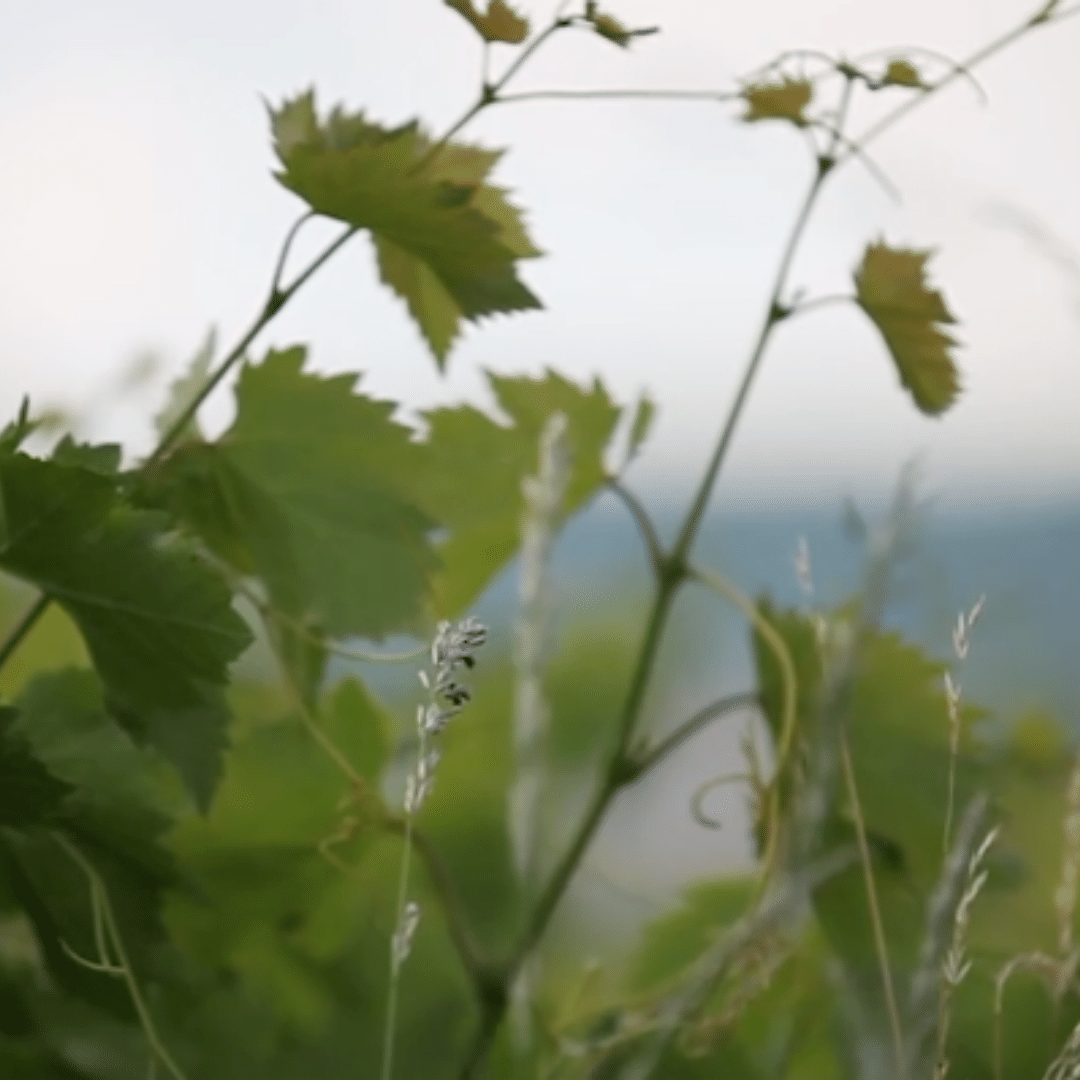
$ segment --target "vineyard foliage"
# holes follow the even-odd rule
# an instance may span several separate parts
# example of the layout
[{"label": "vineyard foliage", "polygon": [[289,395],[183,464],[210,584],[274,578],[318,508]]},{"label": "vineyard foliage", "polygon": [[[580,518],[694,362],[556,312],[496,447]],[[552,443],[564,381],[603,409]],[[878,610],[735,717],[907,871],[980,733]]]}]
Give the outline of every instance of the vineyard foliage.
[{"label": "vineyard foliage", "polygon": [[[299,288],[356,232],[371,235],[379,278],[401,299],[441,373],[466,323],[541,307],[521,274],[540,253],[521,210],[494,178],[502,152],[429,133],[419,120],[390,128],[343,106],[321,111],[311,90],[269,110],[277,181],[295,195],[304,215],[341,223],[341,238],[287,286],[279,271],[249,336],[221,357],[211,338],[159,416],[160,444],[144,461],[126,464],[120,447],[62,439],[46,452],[28,406],[0,433],[0,566],[6,577],[0,687],[0,1076],[31,1080],[331,1080],[388,1075],[387,1002],[394,989],[392,1076],[766,1080],[938,1076],[943,1061],[962,1080],[1043,1076],[1078,1021],[1072,904],[1057,900],[1071,760],[1067,737],[1049,718],[1015,726],[942,687],[956,657],[936,658],[879,625],[893,550],[869,544],[865,588],[833,611],[782,609],[763,596],[748,609],[764,754],[746,764],[758,868],[701,882],[596,971],[581,962],[565,891],[612,799],[638,799],[637,780],[664,761],[677,718],[649,730],[640,709],[673,595],[697,570],[692,541],[743,402],[741,396],[678,539],[666,549],[611,463],[647,451],[653,403],[616,403],[601,381],[487,375],[498,414],[463,405],[422,413],[419,433],[365,391],[362,374],[318,375],[302,343],[252,344]],[[443,620],[461,620],[518,556],[542,449],[558,417],[567,456],[555,533],[608,488],[624,497],[656,574],[639,622],[570,627],[545,666],[544,789],[560,803],[540,814],[539,872],[520,873],[506,812],[519,767],[514,727],[521,662],[495,642],[477,656],[467,711],[441,735],[438,781],[412,823],[401,794],[417,750],[411,699],[380,695],[351,654],[406,637],[424,647]],[[961,390],[949,305],[928,279],[929,253],[869,240],[845,299],[881,332],[881,361],[924,414],[945,414]],[[838,112],[824,75],[772,64],[717,100],[735,102],[741,122],[783,122],[815,141],[815,170],[805,214],[833,170],[858,154],[839,132],[852,93],[930,95],[958,74],[897,53],[865,71],[839,59],[826,69],[845,86]],[[487,82],[461,124],[494,102],[532,52],[570,30],[625,48],[650,33],[588,3],[536,31],[511,4],[447,1],[485,43],[517,50],[500,80]],[[389,946],[401,919],[397,876],[409,843],[420,922],[393,989]],[[774,327],[800,308],[784,261],[744,386],[747,390]],[[236,414],[217,438],[202,434],[196,410],[229,373]],[[953,928],[966,917],[963,967],[947,975]],[[987,871],[966,909],[956,883],[971,865]],[[1019,28],[1026,33],[1066,13],[1049,2]],[[1022,962],[995,1007],[996,976],[1017,955]],[[1001,830],[980,863],[973,852],[992,825]]]}]

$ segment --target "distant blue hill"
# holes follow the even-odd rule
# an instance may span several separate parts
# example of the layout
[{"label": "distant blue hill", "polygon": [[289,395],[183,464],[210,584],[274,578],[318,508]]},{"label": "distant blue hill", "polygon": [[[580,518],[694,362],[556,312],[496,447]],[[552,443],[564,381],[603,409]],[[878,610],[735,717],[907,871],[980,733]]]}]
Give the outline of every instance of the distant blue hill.
[{"label": "distant blue hill", "polygon": [[[988,598],[961,673],[966,695],[1007,715],[1034,708],[1052,709],[1080,736],[1080,508],[1079,504],[1012,513],[983,511],[941,516],[931,508],[920,513],[914,552],[898,570],[894,597],[884,621],[945,659],[951,656],[950,634],[959,610],[969,608],[982,593]],[[696,558],[721,571],[754,597],[766,591],[782,605],[803,604],[792,564],[800,534],[806,537],[811,555],[817,602],[826,605],[840,601],[858,585],[863,549],[845,525],[843,506],[709,513],[695,549]],[[564,617],[573,619],[578,597],[589,597],[589,610],[603,606],[603,597],[649,588],[644,551],[632,520],[613,496],[605,494],[566,528],[553,559],[553,579]],[[510,569],[494,584],[477,609],[496,628],[509,626],[515,605],[516,568]],[[746,639],[738,618],[716,604],[713,629],[728,641]],[[725,664],[725,681],[750,682],[745,644]],[[657,523],[663,536],[673,536],[679,520],[673,512],[659,512]]]}]

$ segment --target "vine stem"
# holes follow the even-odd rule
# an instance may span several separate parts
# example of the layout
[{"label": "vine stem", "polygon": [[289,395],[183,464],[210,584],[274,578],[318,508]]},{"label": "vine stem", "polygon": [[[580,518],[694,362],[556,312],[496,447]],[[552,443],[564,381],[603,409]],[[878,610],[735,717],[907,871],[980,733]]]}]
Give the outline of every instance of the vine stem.
[{"label": "vine stem", "polygon": [[[88,879],[91,895],[96,943],[103,952],[102,960],[104,965],[115,969],[115,973],[123,978],[149,1047],[175,1080],[187,1080],[185,1075],[160,1040],[152,1018],[130,964],[104,883],[97,871],[80,850],[61,833],[53,833],[54,838],[67,855],[80,867]],[[112,966],[105,947],[106,936],[118,963]]]},{"label": "vine stem", "polygon": [[[690,575],[687,558],[702,521],[704,512],[754,379],[775,327],[787,314],[780,304],[796,252],[821,188],[834,160],[822,156],[787,240],[768,301],[767,312],[717,444],[674,545],[658,567],[656,592],[620,719],[617,740],[600,785],[594,793],[572,839],[551,874],[504,969],[505,985],[509,985],[526,957],[541,939],[576,869],[619,789],[639,776],[627,751],[640,711],[677,590]],[[461,1073],[463,1080],[478,1077],[506,1010],[506,994],[488,999],[476,1035],[468,1051]]]},{"label": "vine stem", "polygon": [[9,659],[29,633],[51,603],[51,597],[43,593],[36,600],[10,632],[0,647],[0,670],[4,667]]},{"label": "vine stem", "polygon": [[[955,65],[951,71],[929,87],[920,95],[909,99],[865,130],[852,144],[861,150],[910,112],[918,107],[930,97],[961,77],[967,77],[972,69],[1021,38],[1026,33],[1040,26],[1064,20],[1080,13],[1080,6],[1059,11],[1060,0],[1050,0],[1038,8],[1032,15],[1017,26],[976,51],[968,58]],[[843,160],[851,156],[854,151],[848,151]]]}]

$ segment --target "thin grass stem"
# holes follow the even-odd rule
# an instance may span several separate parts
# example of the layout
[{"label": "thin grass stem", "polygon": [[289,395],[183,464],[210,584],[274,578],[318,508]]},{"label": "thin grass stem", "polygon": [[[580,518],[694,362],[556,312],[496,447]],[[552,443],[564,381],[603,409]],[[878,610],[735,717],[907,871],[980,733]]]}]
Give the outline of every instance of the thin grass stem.
[{"label": "thin grass stem", "polygon": [[897,1080],[904,1080],[905,1062],[903,1035],[891,969],[891,964],[868,842],[864,816],[846,732],[841,734],[840,754],[845,783],[852,811],[873,936],[893,1045],[897,1070]]}]

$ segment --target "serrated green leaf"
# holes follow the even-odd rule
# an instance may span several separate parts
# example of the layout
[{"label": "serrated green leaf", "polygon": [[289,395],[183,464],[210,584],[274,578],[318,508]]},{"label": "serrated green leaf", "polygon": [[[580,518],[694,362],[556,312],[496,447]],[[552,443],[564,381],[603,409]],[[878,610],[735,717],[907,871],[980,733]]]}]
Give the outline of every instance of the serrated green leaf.
[{"label": "serrated green leaf", "polygon": [[[135,744],[107,712],[102,684],[92,671],[70,669],[36,676],[19,698],[18,730],[52,773],[68,784],[70,793],[53,824],[79,849],[104,880],[132,962],[144,968],[153,963],[153,951],[164,941],[159,912],[163,889],[176,884],[178,875],[163,838],[179,818],[191,815],[191,801],[161,755]],[[93,959],[95,946],[87,876],[54,841],[45,836],[29,836],[13,851],[40,894],[44,906],[70,946]]]},{"label": "serrated green leaf", "polygon": [[355,393],[356,374],[322,377],[304,372],[305,350],[270,352],[261,364],[244,366],[236,385],[237,413],[233,424],[214,445],[191,445],[170,456],[155,481],[159,495],[198,532],[207,544],[241,574],[257,574],[265,583],[275,606],[295,620],[313,623],[334,636],[357,634],[376,639],[416,624],[425,608],[429,577],[438,563],[425,537],[438,523],[415,505],[409,491],[424,455],[409,429],[391,420],[393,405]]},{"label": "serrated green leaf", "polygon": [[506,200],[504,191],[485,182],[499,155],[460,143],[435,146],[414,122],[391,130],[337,108],[320,124],[312,92],[286,102],[271,114],[276,150],[284,168],[276,177],[318,213],[370,230],[376,242],[382,278],[404,297],[441,366],[462,320],[539,307],[539,302],[516,275],[516,260],[539,254],[524,233],[519,212]]},{"label": "serrated green leaf", "polygon": [[882,241],[868,246],[861,263],[854,275],[858,302],[880,331],[894,361],[902,384],[910,393],[917,407],[926,415],[940,415],[953,403],[960,389],[959,373],[949,350],[957,343],[940,326],[956,323],[940,292],[927,288],[924,268],[932,252],[891,248]]},{"label": "serrated green leaf", "polygon": [[445,0],[448,6],[460,13],[477,31],[486,42],[500,42],[519,44],[528,36],[529,24],[527,19],[519,15],[502,0],[489,0],[486,13],[481,14],[470,0]]},{"label": "serrated green leaf", "polygon": [[447,617],[461,612],[517,551],[524,503],[521,488],[522,479],[535,473],[540,435],[549,416],[559,410],[569,418],[568,437],[573,463],[563,505],[567,516],[585,504],[607,481],[602,456],[621,413],[597,380],[588,391],[550,371],[541,380],[488,376],[500,408],[512,419],[513,427],[503,427],[471,406],[439,409],[423,414],[430,426],[427,462],[418,479],[417,496],[422,506],[451,533],[438,550],[445,568],[437,580],[435,605],[438,614]]},{"label": "serrated green leaf", "polygon": [[809,80],[785,77],[781,82],[753,84],[744,88],[742,95],[747,104],[747,110],[742,118],[746,123],[772,119],[786,120],[798,127],[803,127],[809,122],[804,110],[813,98],[814,86]]},{"label": "serrated green leaf", "polygon": [[105,476],[115,476],[119,469],[122,456],[122,447],[117,444],[79,444],[69,435],[65,435],[53,449],[51,460],[60,464],[78,466]]},{"label": "serrated green leaf", "polygon": [[[159,436],[165,436],[203,390],[211,375],[216,347],[216,330],[211,326],[202,345],[189,363],[186,371],[171,383],[164,406],[154,419],[154,426]],[[196,418],[192,417],[179,435],[180,439],[199,439],[201,435]]]},{"label": "serrated green leaf", "polygon": [[0,707],[0,826],[24,827],[45,822],[54,817],[64,798],[74,789],[55,776],[33,755],[24,740],[13,731],[18,711],[10,707]]},{"label": "serrated green leaf", "polygon": [[38,460],[18,453],[0,457],[0,491],[4,512],[4,534],[0,539],[0,566],[52,596],[75,621],[109,693],[110,707],[130,732],[158,746],[181,771],[194,794],[205,803],[213,787],[226,714],[219,689],[227,679],[227,666],[251,640],[246,627],[232,609],[230,594],[216,574],[192,552],[164,533],[162,516],[133,510],[120,496],[114,479],[78,466]]}]

